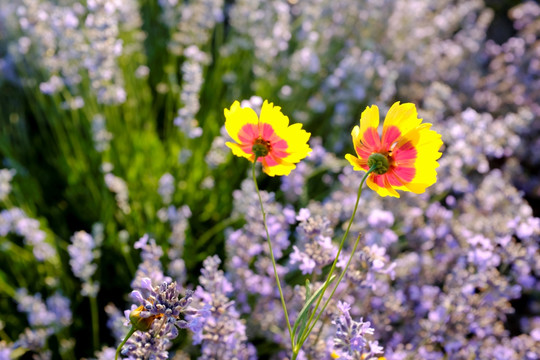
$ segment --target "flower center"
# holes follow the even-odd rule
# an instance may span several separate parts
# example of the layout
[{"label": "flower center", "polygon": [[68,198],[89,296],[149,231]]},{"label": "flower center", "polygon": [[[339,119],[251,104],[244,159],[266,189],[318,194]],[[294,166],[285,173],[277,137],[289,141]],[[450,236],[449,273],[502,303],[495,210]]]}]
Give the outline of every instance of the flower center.
[{"label": "flower center", "polygon": [[368,165],[370,168],[375,167],[374,172],[379,175],[385,174],[388,170],[389,166],[389,160],[386,155],[379,153],[372,153],[368,158]]},{"label": "flower center", "polygon": [[253,143],[252,150],[256,157],[265,157],[271,150],[271,146],[269,141],[266,141],[260,137]]}]

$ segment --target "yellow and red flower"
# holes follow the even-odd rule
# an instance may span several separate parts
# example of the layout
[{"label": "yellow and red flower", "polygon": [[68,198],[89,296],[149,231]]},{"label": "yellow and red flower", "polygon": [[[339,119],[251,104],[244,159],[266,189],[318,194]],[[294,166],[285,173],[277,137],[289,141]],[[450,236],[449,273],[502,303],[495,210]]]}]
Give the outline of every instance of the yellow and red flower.
[{"label": "yellow and red flower", "polygon": [[378,132],[379,120],[379,112],[377,106],[368,107],[362,113],[359,126],[354,127],[351,134],[357,157],[347,153],[345,157],[357,171],[367,171],[375,164],[377,169],[371,173],[366,181],[368,186],[382,196],[400,196],[396,190],[410,191],[416,193],[423,193],[425,189],[436,182],[436,168],[440,165],[436,162],[442,154],[438,151],[442,145],[441,135],[430,129],[431,124],[422,122],[418,117],[415,105],[410,103],[401,104],[397,101],[390,109],[384,121],[381,139]]},{"label": "yellow and red flower", "polygon": [[224,111],[226,119],[225,126],[228,133],[236,143],[230,142],[225,143],[232,151],[234,155],[247,158],[252,162],[256,160],[262,163],[264,172],[271,176],[287,175],[295,168],[297,163],[308,155],[312,151],[307,143],[311,134],[302,129],[302,124],[297,123],[289,126],[289,118],[282,113],[279,107],[264,100],[259,118],[252,108],[241,108],[239,102],[235,101],[230,108]]}]

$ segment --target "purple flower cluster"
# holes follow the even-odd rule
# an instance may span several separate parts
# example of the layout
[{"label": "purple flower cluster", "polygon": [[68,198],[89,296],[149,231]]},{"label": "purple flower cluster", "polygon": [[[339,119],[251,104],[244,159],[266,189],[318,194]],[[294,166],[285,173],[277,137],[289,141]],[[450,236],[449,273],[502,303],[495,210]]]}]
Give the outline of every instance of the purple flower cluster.
[{"label": "purple flower cluster", "polygon": [[144,298],[148,297],[150,294],[147,288],[149,284],[143,285],[143,281],[148,278],[151,279],[150,285],[155,284],[167,283],[171,282],[171,278],[164,275],[160,259],[163,255],[163,251],[161,247],[157,245],[154,239],[150,239],[148,235],[145,235],[134,244],[134,248],[142,250],[141,255],[142,261],[139,265],[134,278],[131,284],[131,288],[140,292]]},{"label": "purple flower cluster", "polygon": [[369,360],[374,360],[383,353],[383,348],[379,346],[377,341],[369,340],[369,336],[374,334],[374,329],[370,327],[370,322],[363,322],[363,320],[355,321],[351,318],[350,312],[351,306],[345,302],[338,302],[337,306],[341,313],[339,316],[335,317],[332,323],[336,326],[336,332],[333,341],[334,352],[342,358],[346,360],[351,360],[359,358]]},{"label": "purple flower cluster", "polygon": [[121,354],[130,360],[146,359],[165,360],[169,359],[169,353],[168,351],[172,345],[172,340],[177,336],[171,330],[175,326],[162,326],[162,322],[158,321],[154,321],[150,330],[147,332],[136,331],[125,344],[121,352]]},{"label": "purple flower cluster", "polygon": [[27,290],[23,288],[17,290],[15,299],[18,304],[18,310],[27,313],[30,326],[35,327],[44,327],[57,329],[71,325],[72,319],[72,314],[70,310],[70,300],[59,294],[55,294],[47,299],[44,303],[41,294],[29,295]]},{"label": "purple flower cluster", "polygon": [[[337,239],[343,234],[355,203],[360,175],[323,147],[344,153],[345,139],[365,104],[378,103],[382,114],[395,99],[418,104],[419,114],[441,132],[445,144],[436,183],[422,195],[404,194],[400,200],[384,198],[365,188],[336,270],[343,270],[358,233],[361,241],[347,273],[297,359],[327,360],[334,352],[343,358],[375,359],[384,349],[387,360],[424,359],[470,359],[539,360],[540,220],[534,208],[540,198],[540,41],[540,4],[526,0],[508,12],[515,31],[496,41],[488,39],[499,30],[492,10],[479,0],[388,1],[324,0],[307,1],[215,0],[189,1],[159,0],[160,16],[168,32],[165,80],[146,77],[158,73],[142,48],[141,18],[136,0],[82,2],[19,0],[0,3],[0,83],[22,87],[29,96],[20,104],[33,104],[32,89],[47,102],[64,101],[60,109],[80,109],[81,122],[89,122],[94,149],[114,161],[105,115],[128,114],[135,81],[157,84],[156,90],[169,105],[168,89],[180,107],[174,122],[181,132],[179,163],[202,158],[189,139],[200,138],[209,146],[208,121],[197,118],[213,87],[204,81],[207,73],[224,83],[226,97],[236,97],[246,83],[254,93],[273,94],[291,110],[291,118],[325,135],[324,140],[313,138],[311,156],[281,181],[280,193],[261,192],[290,320],[295,321],[306,299],[305,279],[311,292],[320,287],[337,251]],[[167,244],[145,236],[134,244],[143,257],[132,282],[135,297],[143,306],[138,316],[152,321],[148,332],[137,331],[124,347],[124,357],[167,359],[179,327],[190,329],[204,359],[219,358],[255,359],[254,343],[270,344],[272,355],[259,351],[259,357],[281,358],[290,355],[290,345],[270,257],[258,199],[250,179],[234,192],[233,217],[245,219],[243,227],[227,230],[223,271],[218,257],[207,257],[196,292],[184,291],[187,275],[183,255],[191,210],[173,204],[175,178],[167,172],[159,181],[158,218],[172,228]],[[55,356],[45,348],[52,332],[72,324],[69,300],[55,294],[45,300],[21,288],[14,299],[30,325],[12,345],[0,341],[0,359],[13,355],[14,346],[35,351],[44,359]],[[0,231],[2,253],[31,250],[41,269],[47,267],[47,276],[67,256],[59,256],[43,225],[22,204],[0,211]],[[67,249],[73,274],[83,281],[83,295],[97,296],[98,284],[91,282],[97,267],[99,243],[103,229],[92,235],[77,231]],[[104,180],[123,214],[103,225],[108,231],[126,219],[119,236],[125,246],[133,221],[127,182],[112,174],[112,164],[104,164]],[[230,158],[223,130],[206,155],[206,162],[217,174]],[[0,173],[0,203],[10,205],[13,171],[2,169]],[[108,304],[109,324],[117,341],[123,338],[127,328],[119,329],[120,311]],[[222,181],[215,173],[199,185],[204,192]],[[259,111],[263,100],[255,95],[241,104]],[[97,358],[111,359],[114,351],[103,347]],[[25,125],[23,116],[10,116],[9,123]],[[47,285],[58,286],[60,282],[47,277]],[[324,183],[326,192],[311,191]],[[72,340],[59,338],[60,347]],[[22,250],[13,244],[22,238]],[[190,356],[178,351],[177,358]]]},{"label": "purple flower cluster", "polygon": [[55,248],[50,245],[46,240],[47,235],[44,231],[40,229],[40,224],[38,220],[28,217],[22,209],[15,208],[0,211],[0,236],[6,236],[10,233],[13,233],[23,238],[25,244],[33,248],[33,253],[36,259],[41,262],[48,260],[53,260],[57,254]]},{"label": "purple flower cluster", "polygon": [[134,290],[131,294],[132,298],[141,304],[142,310],[138,311],[134,309],[125,311],[125,315],[132,322],[134,321],[133,314],[137,312],[136,319],[151,319],[150,327],[145,331],[137,331],[131,336],[122,349],[122,354],[130,359],[139,359],[151,356],[156,359],[168,359],[168,350],[172,344],[171,340],[178,336],[178,327],[184,329],[197,329],[199,312],[191,306],[193,292],[187,289],[183,297],[176,282],[169,283],[165,282],[158,286],[152,286],[151,278],[143,278],[141,286],[148,295],[144,297],[140,291]]},{"label": "purple flower cluster", "polygon": [[0,341],[0,359],[8,359],[10,354],[20,348],[37,352],[36,359],[51,359],[51,353],[45,346],[48,338],[53,335],[68,327],[72,324],[72,316],[69,299],[57,293],[48,298],[43,302],[41,294],[29,295],[27,289],[22,288],[17,290],[14,299],[17,303],[17,309],[22,312],[26,313],[30,328],[26,328],[24,332],[20,334],[18,339],[12,344],[7,344]]},{"label": "purple flower cluster", "polygon": [[[139,290],[134,290],[131,294],[132,298],[144,306],[140,314],[142,318],[154,317],[165,318],[167,323],[177,325],[181,328],[189,328],[191,323],[180,319],[180,314],[186,314],[192,316],[196,314],[196,310],[190,307],[193,291],[187,290],[185,296],[182,298],[176,282],[168,283],[164,281],[161,285],[153,287],[151,278],[143,278],[140,286],[150,295],[144,297]],[[175,331],[171,328],[173,332]]]},{"label": "purple flower cluster", "polygon": [[[293,252],[290,256],[291,264],[299,264],[298,266],[304,275],[313,273],[320,274],[323,267],[331,263],[337,254],[337,247],[332,243],[333,229],[330,220],[319,216],[311,217],[308,209],[301,209],[295,220],[301,221],[297,229],[299,233],[298,245],[293,246]],[[297,247],[301,246],[302,250]]]},{"label": "purple flower cluster", "polygon": [[197,325],[193,339],[193,344],[201,344],[202,355],[199,359],[208,360],[221,358],[226,359],[252,360],[257,358],[255,347],[247,342],[246,327],[243,321],[239,319],[239,314],[235,308],[235,302],[230,300],[228,296],[233,290],[232,284],[226,279],[222,270],[217,270],[221,261],[217,255],[206,259],[203,263],[202,274],[199,279],[201,285],[197,287],[194,296],[202,309],[203,316],[193,319]]}]

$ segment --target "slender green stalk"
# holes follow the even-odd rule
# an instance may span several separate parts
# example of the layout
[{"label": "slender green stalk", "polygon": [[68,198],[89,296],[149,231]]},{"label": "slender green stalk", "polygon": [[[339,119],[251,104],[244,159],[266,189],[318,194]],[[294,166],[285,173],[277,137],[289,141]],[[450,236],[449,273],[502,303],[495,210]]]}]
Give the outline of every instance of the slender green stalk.
[{"label": "slender green stalk", "polygon": [[118,357],[123,346],[127,341],[133,334],[136,330],[134,326],[132,326],[130,330],[122,342],[118,347],[116,351],[115,360],[118,360]]},{"label": "slender green stalk", "polygon": [[275,277],[276,281],[279,291],[282,305],[284,312],[285,318],[290,336],[291,344],[293,343],[293,335],[288,314],[284,297],[277,270],[276,263],[273,253],[269,232],[266,221],[266,214],[264,210],[262,198],[259,189],[255,174],[256,158],[253,163],[252,170],[252,175],[256,190],[259,200],[262,214],[264,227],[266,232],[267,240],[269,246],[269,250],[274,272]]},{"label": "slender green stalk", "polygon": [[329,296],[325,302],[322,308],[313,322],[307,331],[306,336],[300,339],[300,347],[304,343],[316,324],[322,314],[328,305],[342,279],[347,271],[360,240],[361,236],[360,234],[356,240],[354,245],[350,256],[345,268],[340,275],[336,283]]},{"label": "slender green stalk", "polygon": [[338,280],[331,295],[325,303],[317,316],[315,320],[314,319],[315,315],[324,296],[326,290],[330,283],[330,280],[333,273],[342,250],[346,239],[348,235],[358,208],[359,200],[361,196],[363,185],[370,173],[375,170],[375,166],[372,166],[366,173],[362,179],[358,189],[356,202],[346,230],[343,236],[337,253],[329,272],[321,293],[313,310],[303,333],[299,338],[299,342],[293,346],[293,354],[292,359],[295,360],[301,347],[308,337],[320,316],[324,311],[330,299],[345,273],[351,260],[359,240],[358,238],[348,263]]},{"label": "slender green stalk", "polygon": [[92,326],[92,330],[93,342],[94,350],[98,350],[99,348],[99,326],[98,309],[97,300],[95,296],[91,296],[89,297],[91,309]]}]

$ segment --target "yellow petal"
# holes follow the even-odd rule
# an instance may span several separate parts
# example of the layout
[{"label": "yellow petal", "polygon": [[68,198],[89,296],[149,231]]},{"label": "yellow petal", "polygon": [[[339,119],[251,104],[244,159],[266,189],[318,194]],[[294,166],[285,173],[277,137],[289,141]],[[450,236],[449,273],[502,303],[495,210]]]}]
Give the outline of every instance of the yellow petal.
[{"label": "yellow petal", "polygon": [[282,164],[281,164],[269,167],[267,166],[263,166],[263,170],[267,175],[272,176],[285,176],[289,175],[292,170],[296,168],[296,164],[284,163]]},{"label": "yellow petal", "polygon": [[253,109],[249,108],[240,108],[240,102],[236,101],[232,104],[230,109],[225,109],[224,112],[226,120],[225,123],[225,127],[228,133],[236,142],[240,142],[238,135],[239,132],[242,127],[247,124],[258,124],[259,121],[257,115]]},{"label": "yellow petal", "polygon": [[296,123],[287,128],[283,133],[285,136],[281,138],[286,141],[288,146],[287,151],[289,155],[283,159],[283,161],[292,163],[296,163],[307,156],[312,150],[307,143],[309,139],[311,134],[306,131],[302,129],[302,124]]},{"label": "yellow petal", "polygon": [[367,160],[363,160],[356,157],[350,154],[346,154],[345,157],[353,167],[353,170],[358,171],[366,171],[363,167],[362,169],[362,165],[367,165]]},{"label": "yellow petal", "polygon": [[[260,123],[265,123],[270,124],[277,135],[283,139],[286,139],[288,124],[289,126],[289,118],[281,112],[281,107],[272,105],[274,103],[269,103],[266,99],[262,106],[261,110],[260,119]],[[301,124],[297,124],[301,126]]]},{"label": "yellow petal", "polygon": [[255,158],[254,154],[250,154],[245,152],[238,144],[230,142],[226,142],[226,146],[230,148],[235,156],[243,157],[248,159],[253,162]]},{"label": "yellow petal", "polygon": [[395,189],[390,186],[386,187],[381,187],[375,183],[372,179],[373,175],[372,174],[367,178],[366,183],[370,189],[377,192],[380,196],[384,197],[386,196],[390,196],[399,198],[400,196],[398,192],[394,190]]},{"label": "yellow petal", "polygon": [[439,150],[443,143],[441,139],[441,135],[430,129],[431,124],[422,124],[415,132],[411,131],[414,135],[416,144],[415,145],[417,152],[417,157],[414,164],[416,170],[414,178],[409,183],[404,185],[412,191],[416,193],[420,193],[424,192],[426,188],[434,184],[437,179],[436,169],[439,165],[437,161],[442,154]]},{"label": "yellow petal", "polygon": [[407,103],[401,104],[397,102],[392,105],[392,106],[388,112],[384,121],[383,128],[383,143],[385,139],[386,128],[387,129],[392,126],[396,126],[402,134],[407,134],[411,130],[415,128],[420,125],[422,119],[418,119],[417,113],[415,105],[411,103]]},{"label": "yellow petal", "polygon": [[379,125],[379,113],[378,108],[375,104],[370,107],[368,106],[362,113],[361,115],[359,132],[358,133],[360,137],[364,135],[365,131],[369,128],[373,128],[377,129]]}]

